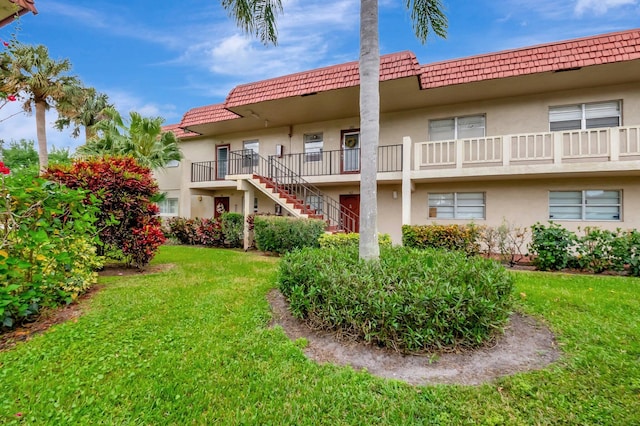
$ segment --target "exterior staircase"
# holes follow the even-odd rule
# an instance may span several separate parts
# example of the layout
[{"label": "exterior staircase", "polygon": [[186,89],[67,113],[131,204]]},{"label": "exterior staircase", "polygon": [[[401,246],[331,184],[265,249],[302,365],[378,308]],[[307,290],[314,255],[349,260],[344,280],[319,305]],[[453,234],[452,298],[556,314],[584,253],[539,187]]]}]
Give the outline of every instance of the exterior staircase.
[{"label": "exterior staircase", "polygon": [[[250,150],[231,151],[229,161],[229,175],[233,175],[237,179],[244,179],[281,206],[286,211],[294,217],[317,219],[323,220],[327,224],[326,230],[330,232],[355,232],[359,219],[357,214],[343,206],[339,202],[326,194],[272,157],[267,160]],[[308,200],[315,200],[317,211]]]}]

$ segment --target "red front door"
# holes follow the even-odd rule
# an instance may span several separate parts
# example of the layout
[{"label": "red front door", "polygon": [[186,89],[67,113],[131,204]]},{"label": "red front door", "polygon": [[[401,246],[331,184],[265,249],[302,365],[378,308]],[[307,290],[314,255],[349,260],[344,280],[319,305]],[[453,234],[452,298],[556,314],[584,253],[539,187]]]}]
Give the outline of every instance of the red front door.
[{"label": "red front door", "polygon": [[348,195],[340,195],[341,223],[341,228],[347,232],[352,232],[359,233],[360,194],[354,195],[350,194]]}]

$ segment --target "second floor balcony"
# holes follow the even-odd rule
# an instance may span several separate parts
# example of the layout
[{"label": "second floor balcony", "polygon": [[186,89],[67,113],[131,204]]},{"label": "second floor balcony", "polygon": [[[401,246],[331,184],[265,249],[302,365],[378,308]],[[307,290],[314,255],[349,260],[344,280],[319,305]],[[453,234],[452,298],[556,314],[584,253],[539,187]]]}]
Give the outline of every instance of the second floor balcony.
[{"label": "second floor balcony", "polygon": [[[452,140],[413,142],[408,145],[380,145],[378,152],[378,176],[403,171],[403,155],[410,155],[411,172],[424,176],[442,174],[449,177],[483,175],[490,168],[500,174],[507,174],[513,171],[515,166],[526,166],[527,174],[546,173],[552,165],[555,172],[563,172],[562,166],[570,164],[586,164],[589,169],[595,163],[608,163],[622,169],[630,165],[629,161],[640,161],[640,126],[633,126],[490,136]],[[268,162],[276,162],[296,174],[306,178],[313,177],[317,180],[331,176],[344,176],[346,181],[353,181],[353,176],[360,173],[361,149],[351,149],[305,153],[295,153],[269,157]],[[191,163],[191,182],[202,182],[225,180],[230,167],[227,162],[206,161]],[[249,158],[245,165],[250,170],[252,163]]]}]

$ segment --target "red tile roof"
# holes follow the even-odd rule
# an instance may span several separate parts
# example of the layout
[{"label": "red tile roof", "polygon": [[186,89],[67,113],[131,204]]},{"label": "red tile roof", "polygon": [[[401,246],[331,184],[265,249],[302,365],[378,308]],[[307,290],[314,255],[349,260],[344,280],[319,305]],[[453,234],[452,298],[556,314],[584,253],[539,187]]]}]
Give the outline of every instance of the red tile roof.
[{"label": "red tile roof", "polygon": [[180,128],[181,124],[173,124],[169,125],[166,125],[162,127],[163,132],[167,132],[169,131],[173,132],[178,139],[183,139],[191,137],[199,136],[199,134],[197,133],[186,130],[181,127]]},{"label": "red tile roof", "polygon": [[240,118],[240,116],[226,109],[224,104],[215,104],[206,106],[194,108],[190,110],[184,115],[180,124],[181,127],[186,127],[194,125],[210,123]]},{"label": "red tile roof", "polygon": [[[359,78],[358,61],[322,68],[262,81],[237,86],[230,92],[224,104],[227,108],[267,101],[350,87],[359,86]],[[384,81],[419,75],[420,70],[419,63],[413,53],[406,51],[381,56],[380,81]]]},{"label": "red tile roof", "polygon": [[27,10],[32,12],[33,14],[37,14],[38,12],[36,8],[35,9],[35,4],[34,0],[10,0],[11,2],[16,4],[20,7]]},{"label": "red tile roof", "polygon": [[421,84],[423,89],[434,88],[472,82],[530,74],[563,70],[588,66],[640,59],[640,29],[632,30],[553,43],[440,62],[422,66]]},{"label": "red tile roof", "polygon": [[7,25],[15,21],[16,15],[21,16],[31,11],[34,15],[38,13],[37,9],[35,7],[34,0],[10,0],[8,1],[16,5],[12,7],[10,4],[4,5],[3,4],[0,19],[0,27]]},{"label": "red tile roof", "polygon": [[[626,31],[570,40],[446,61],[420,66],[414,54],[408,51],[381,56],[380,82],[414,76],[419,76],[422,89],[426,89],[479,81],[582,67],[640,59],[640,29]],[[241,117],[227,109],[245,105],[355,86],[359,84],[358,61],[347,63],[237,86],[229,94],[225,103],[195,108],[187,112],[180,123],[181,127],[203,124],[235,119]]]}]

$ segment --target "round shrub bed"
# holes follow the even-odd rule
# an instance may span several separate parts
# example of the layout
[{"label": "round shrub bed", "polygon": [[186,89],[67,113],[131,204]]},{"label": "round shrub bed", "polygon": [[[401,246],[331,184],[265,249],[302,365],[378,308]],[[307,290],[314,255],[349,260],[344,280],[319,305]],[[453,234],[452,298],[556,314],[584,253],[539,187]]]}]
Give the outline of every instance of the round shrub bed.
[{"label": "round shrub bed", "polygon": [[382,249],[379,262],[364,261],[358,258],[357,248],[326,249],[322,250],[309,248],[288,253],[280,262],[279,281],[280,290],[289,301],[292,314],[307,321],[312,327],[337,332],[373,344],[406,352],[413,352],[464,346],[476,346],[488,340],[506,324],[512,308],[513,277],[500,265],[494,261],[477,257],[468,257],[462,252],[450,252],[433,249],[422,250],[395,247]]}]

